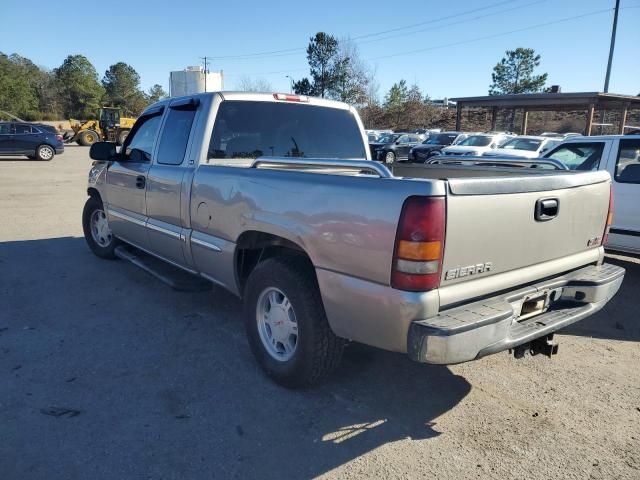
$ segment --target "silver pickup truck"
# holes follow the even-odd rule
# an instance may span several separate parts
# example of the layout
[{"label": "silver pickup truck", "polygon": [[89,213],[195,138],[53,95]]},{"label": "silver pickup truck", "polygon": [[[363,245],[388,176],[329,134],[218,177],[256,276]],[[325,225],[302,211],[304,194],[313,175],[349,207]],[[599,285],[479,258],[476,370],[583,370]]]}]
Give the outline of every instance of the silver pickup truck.
[{"label": "silver pickup truck", "polygon": [[127,259],[166,280],[170,275],[159,271],[158,263],[218,285],[243,299],[245,324],[250,346],[262,368],[275,380],[287,386],[304,386],[318,381],[338,365],[347,340],[407,354],[416,361],[443,364],[469,361],[503,350],[553,354],[552,332],[599,311],[617,291],[625,274],[623,268],[603,263],[603,244],[610,221],[610,176],[605,172],[574,172],[532,168],[427,165],[385,166],[370,160],[365,133],[355,110],[341,103],[295,95],[220,92],[165,100],[150,107],[141,115],[118,153],[111,143],[94,143],[89,154],[95,162],[89,174],[88,198],[82,217],[87,244],[98,257]]}]

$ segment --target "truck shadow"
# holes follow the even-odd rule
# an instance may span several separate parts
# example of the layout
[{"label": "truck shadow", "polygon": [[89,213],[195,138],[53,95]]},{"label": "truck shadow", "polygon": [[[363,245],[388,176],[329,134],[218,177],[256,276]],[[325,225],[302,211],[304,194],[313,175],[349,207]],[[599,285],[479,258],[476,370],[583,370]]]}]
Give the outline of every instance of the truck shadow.
[{"label": "truck shadow", "polygon": [[598,313],[562,330],[562,334],[608,339],[627,341],[640,341],[640,319],[638,315],[638,285],[640,285],[640,259],[637,257],[617,255],[613,257],[608,255],[605,261],[622,267],[626,269],[625,277],[621,287],[616,296]]},{"label": "truck shadow", "polygon": [[311,478],[336,469],[385,445],[407,439],[426,442],[442,433],[437,419],[456,406],[470,392],[471,384],[445,367],[415,364],[404,356],[353,344],[348,347],[341,369],[326,383],[310,390],[292,391],[279,387],[264,376],[253,359],[244,337],[240,301],[221,289],[195,293],[177,293],[126,262],[99,260],[89,252],[82,238],[63,238],[0,243],[0,299],[4,311],[0,319],[0,363],[11,367],[0,370],[0,384],[6,385],[0,417],[6,440],[0,447],[0,468],[5,479],[56,478],[113,478],[113,471],[123,478]]}]

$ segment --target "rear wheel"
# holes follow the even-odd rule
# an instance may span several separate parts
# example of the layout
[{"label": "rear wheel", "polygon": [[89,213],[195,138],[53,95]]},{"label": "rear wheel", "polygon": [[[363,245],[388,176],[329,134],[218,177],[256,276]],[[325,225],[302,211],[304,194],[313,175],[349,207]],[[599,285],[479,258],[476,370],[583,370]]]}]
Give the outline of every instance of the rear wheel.
[{"label": "rear wheel", "polygon": [[86,242],[93,253],[99,257],[107,259],[115,259],[116,257],[114,252],[119,243],[115,236],[111,232],[103,205],[99,198],[92,196],[86,201],[82,217],[83,229]]},{"label": "rear wheel", "polygon": [[292,388],[312,385],[322,380],[339,365],[345,342],[333,333],[328,323],[312,267],[304,259],[293,257],[270,258],[260,263],[251,274],[246,285],[244,308],[245,328],[252,351],[264,371],[278,383]]},{"label": "rear wheel", "polygon": [[35,157],[39,160],[45,161],[49,161],[53,158],[55,154],[55,150],[49,145],[44,144],[37,147]]},{"label": "rear wheel", "polygon": [[385,163],[387,164],[391,164],[395,163],[396,157],[395,153],[391,151],[390,151],[385,154]]},{"label": "rear wheel", "polygon": [[89,130],[85,130],[80,132],[79,132],[77,141],[80,145],[85,146],[90,146],[98,141],[99,141],[99,136],[95,131]]}]

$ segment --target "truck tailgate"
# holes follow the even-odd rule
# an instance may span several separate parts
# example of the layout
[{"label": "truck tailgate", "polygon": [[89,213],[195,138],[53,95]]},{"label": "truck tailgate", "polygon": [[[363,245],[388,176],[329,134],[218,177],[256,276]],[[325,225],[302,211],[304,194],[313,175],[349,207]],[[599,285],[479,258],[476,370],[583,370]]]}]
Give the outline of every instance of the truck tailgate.
[{"label": "truck tailgate", "polygon": [[[600,254],[600,246],[608,212],[610,189],[610,176],[605,172],[586,172],[580,173],[514,177],[449,179],[448,183],[446,235],[441,284],[441,305],[461,300],[463,296],[480,295],[498,289],[500,284],[488,280],[506,272],[519,273],[517,280],[522,284],[597,260]],[[475,288],[461,288],[464,282],[475,282]],[[578,265],[573,266],[566,258],[576,257]],[[483,282],[488,288],[477,288]]]}]

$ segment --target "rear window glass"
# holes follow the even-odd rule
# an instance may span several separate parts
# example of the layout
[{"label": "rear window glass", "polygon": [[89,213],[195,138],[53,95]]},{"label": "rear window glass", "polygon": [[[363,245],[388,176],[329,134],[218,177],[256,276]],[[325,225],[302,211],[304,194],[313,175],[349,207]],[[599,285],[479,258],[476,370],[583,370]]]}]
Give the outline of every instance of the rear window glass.
[{"label": "rear window glass", "polygon": [[489,145],[492,141],[492,137],[484,136],[471,136],[459,143],[458,145],[463,146],[473,146],[484,147]]},{"label": "rear window glass", "polygon": [[542,141],[534,139],[523,139],[515,138],[508,141],[502,145],[502,148],[507,149],[521,150],[532,151],[536,151],[539,147]]},{"label": "rear window glass", "polygon": [[219,108],[208,151],[208,159],[215,159],[273,157],[333,158],[346,159],[366,159],[365,146],[358,125],[352,113],[346,110],[315,106],[287,103],[240,101],[223,101]]},{"label": "rear window glass", "polygon": [[604,148],[604,142],[599,142],[577,143],[567,143],[559,146],[544,157],[549,158],[559,161],[565,165],[571,170],[597,170],[599,166]]}]

